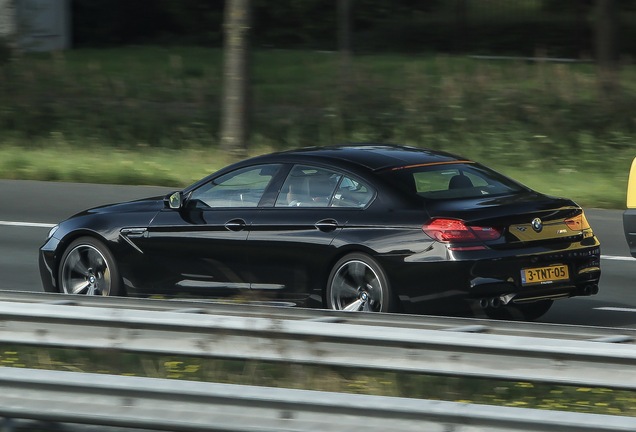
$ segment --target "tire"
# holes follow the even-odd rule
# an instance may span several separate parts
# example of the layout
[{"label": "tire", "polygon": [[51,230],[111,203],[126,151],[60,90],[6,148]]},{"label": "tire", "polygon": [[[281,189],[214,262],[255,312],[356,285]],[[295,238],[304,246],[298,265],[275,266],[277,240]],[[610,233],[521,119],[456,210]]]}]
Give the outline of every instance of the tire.
[{"label": "tire", "polygon": [[326,299],[327,307],[334,310],[374,312],[391,312],[394,303],[391,293],[389,283],[385,273],[381,266],[371,257],[362,253],[351,253],[340,259],[334,266],[329,276],[326,292]]},{"label": "tire", "polygon": [[66,249],[61,259],[58,274],[59,292],[67,294],[114,296],[123,295],[121,279],[113,255],[104,243],[92,237],[82,237],[73,241]]},{"label": "tire", "polygon": [[497,319],[521,321],[535,321],[547,313],[553,304],[553,300],[542,300],[530,303],[512,304],[495,309],[491,308],[485,309],[485,314],[492,319]]}]

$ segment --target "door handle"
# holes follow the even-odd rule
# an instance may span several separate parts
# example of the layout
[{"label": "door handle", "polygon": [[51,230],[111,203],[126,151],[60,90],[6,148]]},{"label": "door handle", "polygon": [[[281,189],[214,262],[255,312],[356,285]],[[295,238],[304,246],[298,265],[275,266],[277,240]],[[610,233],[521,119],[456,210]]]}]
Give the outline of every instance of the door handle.
[{"label": "door handle", "polygon": [[224,225],[227,230],[236,232],[241,231],[245,228],[246,224],[246,222],[242,219],[234,219],[225,223],[225,225]]},{"label": "door handle", "polygon": [[337,229],[338,228],[338,224],[336,220],[332,219],[323,219],[323,220],[316,222],[314,226],[319,230],[323,232],[331,232]]},{"label": "door handle", "polygon": [[123,236],[125,236],[129,238],[138,238],[143,237],[147,235],[147,229],[145,228],[122,228],[120,232]]}]

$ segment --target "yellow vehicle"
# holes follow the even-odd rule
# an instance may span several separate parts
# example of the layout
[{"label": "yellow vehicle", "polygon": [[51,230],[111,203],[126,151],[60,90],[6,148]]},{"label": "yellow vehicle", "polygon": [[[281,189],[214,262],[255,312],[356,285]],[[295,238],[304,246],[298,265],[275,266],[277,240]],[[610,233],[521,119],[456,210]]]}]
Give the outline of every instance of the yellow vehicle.
[{"label": "yellow vehicle", "polygon": [[627,242],[632,256],[636,258],[636,159],[635,157],[631,165],[628,183],[626,204],[627,208],[623,216],[624,229]]}]

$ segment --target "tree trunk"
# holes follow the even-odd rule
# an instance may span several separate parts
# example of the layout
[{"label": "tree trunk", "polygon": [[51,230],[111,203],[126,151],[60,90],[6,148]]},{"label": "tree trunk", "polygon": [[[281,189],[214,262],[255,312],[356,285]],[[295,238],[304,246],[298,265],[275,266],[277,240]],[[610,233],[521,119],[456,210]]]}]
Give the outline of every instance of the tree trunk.
[{"label": "tree trunk", "polygon": [[617,4],[616,0],[597,0],[596,41],[596,57],[599,73],[599,77],[602,88],[607,92],[613,92],[618,85],[618,78],[617,74],[618,68],[618,34],[619,20]]},{"label": "tree trunk", "polygon": [[15,0],[0,0],[0,64],[9,59],[17,48],[17,25],[18,21]]},{"label": "tree trunk", "polygon": [[249,144],[250,96],[250,63],[249,59],[250,49],[249,42],[251,23],[251,9],[250,0],[226,0],[224,18],[224,54],[223,77],[223,90],[220,139],[222,148],[235,158],[245,157]]}]

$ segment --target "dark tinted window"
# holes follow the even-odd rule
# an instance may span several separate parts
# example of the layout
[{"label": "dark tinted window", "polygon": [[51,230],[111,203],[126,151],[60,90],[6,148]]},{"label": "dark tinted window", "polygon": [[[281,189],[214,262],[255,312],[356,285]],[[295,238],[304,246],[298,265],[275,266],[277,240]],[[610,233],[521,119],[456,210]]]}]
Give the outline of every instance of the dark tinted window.
[{"label": "dark tinted window", "polygon": [[489,195],[502,195],[520,192],[524,190],[521,185],[489,169],[477,164],[442,164],[393,170],[386,174],[412,192],[424,198],[437,199],[471,198]]}]

